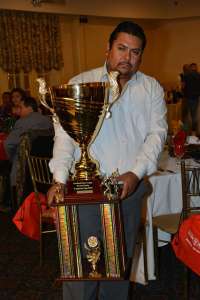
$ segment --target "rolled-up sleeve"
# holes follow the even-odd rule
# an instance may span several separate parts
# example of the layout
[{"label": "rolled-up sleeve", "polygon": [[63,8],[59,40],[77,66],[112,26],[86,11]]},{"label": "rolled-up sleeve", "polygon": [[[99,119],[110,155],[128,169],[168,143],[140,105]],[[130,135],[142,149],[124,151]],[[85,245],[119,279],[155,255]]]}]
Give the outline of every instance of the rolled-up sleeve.
[{"label": "rolled-up sleeve", "polygon": [[53,176],[54,180],[62,183],[66,183],[67,180],[69,175],[69,170],[71,169],[74,159],[74,155],[75,145],[73,140],[64,130],[58,121],[54,121],[54,128],[55,132],[54,143],[53,156],[49,163],[50,169],[53,174]]}]

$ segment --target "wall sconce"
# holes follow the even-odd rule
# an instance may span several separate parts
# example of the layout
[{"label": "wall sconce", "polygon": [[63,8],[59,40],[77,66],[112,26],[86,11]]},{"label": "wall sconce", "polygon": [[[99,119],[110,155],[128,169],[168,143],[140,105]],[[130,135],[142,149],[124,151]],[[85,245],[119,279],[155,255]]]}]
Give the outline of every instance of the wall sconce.
[{"label": "wall sconce", "polygon": [[35,6],[40,6],[42,2],[42,0],[31,0],[32,5]]},{"label": "wall sconce", "polygon": [[43,3],[52,4],[66,4],[67,0],[31,0],[31,4],[34,6],[39,6]]}]

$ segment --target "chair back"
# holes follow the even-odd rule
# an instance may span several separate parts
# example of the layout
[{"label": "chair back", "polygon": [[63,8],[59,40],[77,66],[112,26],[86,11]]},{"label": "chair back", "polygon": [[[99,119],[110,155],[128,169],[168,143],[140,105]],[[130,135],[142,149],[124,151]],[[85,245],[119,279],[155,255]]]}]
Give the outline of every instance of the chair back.
[{"label": "chair back", "polygon": [[187,218],[189,214],[193,213],[198,212],[200,213],[200,164],[198,168],[198,166],[188,166],[185,164],[185,160],[181,160],[181,170],[182,190],[183,210],[183,219]]},{"label": "chair back", "polygon": [[30,177],[28,169],[27,162],[26,158],[28,157],[26,151],[29,151],[31,155],[34,155],[38,157],[52,157],[53,149],[53,138],[54,136],[51,130],[30,130],[22,135],[19,146],[18,157],[16,171],[16,200],[18,207],[20,206],[23,201],[23,199],[27,197],[33,189],[32,185],[33,185],[32,179]]},{"label": "chair back", "polygon": [[28,165],[31,177],[34,190],[34,192],[38,193],[40,188],[42,187],[46,189],[46,191],[52,185],[53,181],[53,177],[51,173],[49,168],[49,164],[50,158],[46,157],[42,157],[36,156],[30,154],[29,151],[26,151],[26,155],[28,163]]}]

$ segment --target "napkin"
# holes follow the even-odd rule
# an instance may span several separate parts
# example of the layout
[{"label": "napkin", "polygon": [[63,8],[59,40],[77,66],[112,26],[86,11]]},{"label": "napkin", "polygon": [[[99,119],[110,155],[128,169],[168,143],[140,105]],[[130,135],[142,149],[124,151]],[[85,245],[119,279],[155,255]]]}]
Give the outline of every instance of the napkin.
[{"label": "napkin", "polygon": [[190,144],[200,144],[200,139],[196,136],[188,136],[187,139],[187,143]]}]

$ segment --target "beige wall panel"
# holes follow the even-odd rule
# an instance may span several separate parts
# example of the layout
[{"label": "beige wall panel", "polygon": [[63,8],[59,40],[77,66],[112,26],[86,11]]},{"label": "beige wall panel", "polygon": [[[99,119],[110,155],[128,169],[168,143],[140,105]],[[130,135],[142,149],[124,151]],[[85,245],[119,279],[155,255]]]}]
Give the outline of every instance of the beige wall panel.
[{"label": "beige wall panel", "polygon": [[154,53],[156,56],[154,61],[155,63],[154,69],[152,69],[154,74],[156,74],[160,81],[164,83],[169,86],[177,86],[179,82],[179,73],[181,73],[183,64],[188,63],[196,62],[200,66],[200,41],[199,37],[200,27],[200,18],[190,18],[192,19],[173,20],[165,23],[155,30],[154,35],[155,42],[154,45]]},{"label": "beige wall panel", "polygon": [[88,22],[84,27],[85,46],[86,62],[85,69],[90,69],[96,67],[102,66],[105,63],[107,45],[110,33],[118,22],[119,20],[108,19],[104,18],[88,18]]},{"label": "beige wall panel", "polygon": [[[189,19],[161,21],[149,20],[150,21],[141,20],[136,20],[145,30],[147,37],[147,47],[144,53],[141,68],[142,71],[157,78],[160,82],[168,87],[173,87],[179,85],[179,78],[178,76],[182,69],[182,65],[186,63],[196,62],[200,65],[200,41],[197,34],[200,30],[200,18],[191,18]],[[105,62],[105,53],[109,36],[110,33],[118,22],[122,20],[117,18],[110,18],[88,17],[88,23],[80,23],[79,16],[66,16],[61,16],[61,30],[64,64],[64,68],[60,71],[52,71],[50,75],[50,85],[66,82],[74,75],[86,70],[100,66]],[[1,82],[0,89],[0,93],[8,89],[7,78],[7,74],[0,69],[0,76]],[[37,86],[35,80],[37,76],[34,72],[30,75],[31,92],[35,97],[37,94]]]},{"label": "beige wall panel", "polygon": [[[88,18],[88,23],[84,24],[84,32],[85,48],[86,61],[85,70],[86,70],[100,66],[105,62],[106,52],[107,47],[110,34],[114,28],[122,19],[106,18]],[[147,47],[145,50],[141,67],[141,70],[151,75],[155,73],[153,71],[154,67],[153,58],[154,60],[153,53],[154,44],[153,40],[154,36],[152,28],[153,23],[155,28],[155,22],[152,21],[151,23],[142,21],[135,20],[144,28],[147,38]]]}]

